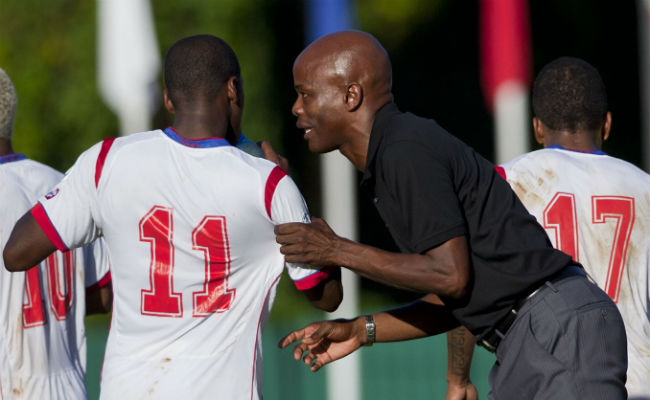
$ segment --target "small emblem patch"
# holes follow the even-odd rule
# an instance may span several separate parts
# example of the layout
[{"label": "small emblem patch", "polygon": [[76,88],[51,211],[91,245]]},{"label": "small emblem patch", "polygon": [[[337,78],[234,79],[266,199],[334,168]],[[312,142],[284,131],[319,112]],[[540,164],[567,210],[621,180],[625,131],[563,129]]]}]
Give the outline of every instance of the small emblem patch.
[{"label": "small emblem patch", "polygon": [[59,188],[58,188],[53,191],[50,192],[45,195],[45,198],[49,200],[50,199],[56,196],[59,192]]}]

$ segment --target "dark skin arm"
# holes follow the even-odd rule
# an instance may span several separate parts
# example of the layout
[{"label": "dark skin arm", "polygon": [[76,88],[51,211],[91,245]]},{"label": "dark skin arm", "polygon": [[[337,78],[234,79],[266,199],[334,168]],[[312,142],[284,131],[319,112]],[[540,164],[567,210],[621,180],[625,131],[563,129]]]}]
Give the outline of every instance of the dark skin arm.
[{"label": "dark skin arm", "polygon": [[109,284],[105,286],[98,289],[86,291],[86,315],[111,312],[112,307],[113,296],[112,291],[112,286],[113,285]]},{"label": "dark skin arm", "polygon": [[323,219],[312,217],[312,222],[307,224],[299,223],[282,224],[275,227],[276,241],[282,245],[281,250],[287,262],[304,263],[320,267],[328,265],[339,265],[347,268],[358,274],[381,283],[402,289],[435,294],[452,298],[462,298],[466,292],[470,273],[470,262],[467,242],[465,236],[453,238],[422,254],[408,254],[387,252],[373,247],[360,244],[336,235]]},{"label": "dark skin arm", "polygon": [[[366,344],[366,337],[365,318],[361,316],[351,320],[343,320],[323,321],[310,324],[303,328],[290,333],[279,342],[279,347],[284,348],[299,340],[303,341],[294,347],[293,355],[296,360],[302,359],[314,372],[329,363],[344,357]],[[437,334],[453,329],[458,323],[444,306],[442,302],[437,296],[430,294],[406,306],[373,315],[376,326],[376,342],[383,342],[399,341],[420,338]]]},{"label": "dark skin arm", "polygon": [[3,252],[3,256],[6,269],[10,271],[25,271],[37,265],[53,252],[57,249],[45,234],[30,212],[26,212],[17,222],[8,240]]},{"label": "dark skin arm", "polygon": [[448,332],[447,333],[448,363],[447,376],[448,387],[445,400],[478,400],[478,394],[475,386],[471,383],[469,375],[476,339],[467,328],[461,326]]},{"label": "dark skin arm", "polygon": [[[3,256],[6,269],[13,272],[18,271],[25,271],[37,265],[53,252],[57,249],[45,234],[34,218],[28,211],[25,215],[18,220],[10,236],[3,252]],[[110,284],[97,290],[86,291],[86,305],[87,315],[98,313],[102,313],[109,312],[112,307],[112,288]]]},{"label": "dark skin arm", "polygon": [[341,282],[341,275],[340,268],[336,267],[330,272],[330,276],[311,289],[304,290],[303,292],[307,298],[314,307],[328,312],[332,312],[336,310],[340,304],[343,298],[343,290]]}]

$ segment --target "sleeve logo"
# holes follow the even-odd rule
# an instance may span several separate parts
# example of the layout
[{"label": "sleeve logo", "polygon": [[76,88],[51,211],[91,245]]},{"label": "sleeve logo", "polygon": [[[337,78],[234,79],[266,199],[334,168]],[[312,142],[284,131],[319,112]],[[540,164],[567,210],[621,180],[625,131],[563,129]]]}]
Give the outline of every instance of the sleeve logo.
[{"label": "sleeve logo", "polygon": [[59,188],[54,189],[56,190],[50,192],[45,195],[45,197],[47,200],[51,199],[56,196],[59,192]]}]

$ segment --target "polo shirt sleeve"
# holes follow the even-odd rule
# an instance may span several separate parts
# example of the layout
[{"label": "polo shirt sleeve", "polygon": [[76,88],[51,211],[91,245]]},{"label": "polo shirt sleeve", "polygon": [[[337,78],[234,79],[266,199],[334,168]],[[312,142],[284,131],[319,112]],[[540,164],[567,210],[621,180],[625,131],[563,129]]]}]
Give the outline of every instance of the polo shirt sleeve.
[{"label": "polo shirt sleeve", "polygon": [[450,154],[453,150],[444,146],[433,149],[424,144],[412,141],[397,141],[384,151],[381,162],[387,193],[388,205],[384,204],[382,215],[388,215],[389,229],[402,249],[415,253],[422,253],[466,232],[466,226],[461,204],[455,190],[453,165]]},{"label": "polo shirt sleeve", "polygon": [[94,182],[94,175],[96,162],[99,152],[99,143],[82,154],[60,182],[48,193],[39,199],[38,203],[31,209],[31,213],[51,241],[58,249],[63,251],[81,246],[91,242],[100,236],[100,231],[95,222],[96,194],[96,188]]},{"label": "polo shirt sleeve", "polygon": [[[276,174],[281,175],[278,180],[275,187],[269,204],[270,216],[274,224],[278,224],[294,222],[309,223],[311,219],[308,209],[303,197],[294,182],[288,175],[278,172],[279,167],[276,167]],[[297,289],[302,290],[310,289],[314,287],[324,280],[328,278],[331,272],[331,268],[315,269],[305,264],[293,263],[286,263],[287,270]]]}]

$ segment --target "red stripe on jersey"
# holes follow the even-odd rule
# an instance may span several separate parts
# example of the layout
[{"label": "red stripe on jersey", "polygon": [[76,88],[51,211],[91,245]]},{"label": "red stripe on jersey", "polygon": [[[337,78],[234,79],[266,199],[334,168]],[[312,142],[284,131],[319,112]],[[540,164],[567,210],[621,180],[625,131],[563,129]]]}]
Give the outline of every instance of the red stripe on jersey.
[{"label": "red stripe on jersey", "polygon": [[49,217],[46,212],[41,203],[37,203],[30,211],[32,215],[43,231],[51,242],[55,245],[58,250],[65,251],[69,250],[64,243],[56,229],[53,225]]},{"label": "red stripe on jersey", "polygon": [[332,267],[326,267],[306,277],[296,281],[294,283],[297,289],[302,291],[307,290],[313,288],[326,279],[330,276]]},{"label": "red stripe on jersey", "polygon": [[106,138],[102,143],[101,149],[96,162],[95,179],[96,188],[97,187],[100,179],[104,164],[108,153],[112,145],[116,138]]},{"label": "red stripe on jersey", "polygon": [[110,270],[100,279],[100,280],[90,286],[86,288],[86,292],[93,292],[102,288],[106,286],[111,283],[112,279]]},{"label": "red stripe on jersey", "polygon": [[277,186],[280,180],[288,174],[284,170],[277,166],[276,166],[271,172],[267,180],[265,188],[265,205],[267,213],[270,219],[272,219],[271,210],[271,205],[274,193]]},{"label": "red stripe on jersey", "polygon": [[500,166],[495,166],[494,168],[497,173],[505,180],[506,180],[506,173],[504,168]]}]

